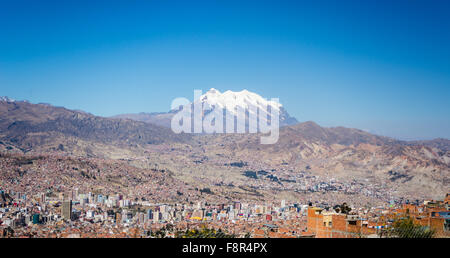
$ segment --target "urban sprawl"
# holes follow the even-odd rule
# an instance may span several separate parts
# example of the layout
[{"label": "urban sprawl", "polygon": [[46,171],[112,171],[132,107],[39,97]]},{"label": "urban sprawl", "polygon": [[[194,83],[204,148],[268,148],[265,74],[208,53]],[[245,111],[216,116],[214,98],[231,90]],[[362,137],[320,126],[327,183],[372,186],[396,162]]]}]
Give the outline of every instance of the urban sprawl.
[{"label": "urban sprawl", "polygon": [[152,203],[148,201],[131,200],[121,194],[105,195],[98,193],[82,193],[76,188],[69,192],[50,195],[45,193],[29,194],[0,189],[0,237],[7,237],[92,238],[92,237],[115,238],[188,237],[197,232],[207,231],[214,236],[265,238],[338,237],[382,237],[382,232],[390,227],[396,219],[408,216],[417,224],[431,229],[440,237],[450,237],[450,195],[445,196],[444,200],[429,200],[422,202],[387,203],[383,206],[370,208],[350,207],[344,203],[332,206],[324,203],[288,203],[283,200],[277,203],[255,204],[236,201],[231,203],[213,204],[200,201],[195,203],[177,204]]}]

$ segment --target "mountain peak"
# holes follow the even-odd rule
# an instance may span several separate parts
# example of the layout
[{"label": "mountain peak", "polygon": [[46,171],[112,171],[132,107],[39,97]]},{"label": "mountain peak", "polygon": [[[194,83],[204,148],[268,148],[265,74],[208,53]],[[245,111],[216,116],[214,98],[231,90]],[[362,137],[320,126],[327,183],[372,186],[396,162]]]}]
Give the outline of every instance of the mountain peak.
[{"label": "mountain peak", "polygon": [[[280,112],[279,116],[281,126],[297,123],[297,120],[289,115],[282,107],[281,103],[267,99],[256,93],[244,89],[240,91],[234,91],[228,90],[222,93],[214,88],[212,88],[193,102],[197,104],[201,104],[205,110],[205,116],[213,116],[216,108],[220,108],[225,109],[228,114],[239,115],[237,110],[235,108],[246,110],[257,110],[266,113],[269,106],[271,110],[277,110]],[[269,121],[266,117],[258,118]],[[193,103],[188,104],[192,105]]]},{"label": "mountain peak", "polygon": [[0,101],[9,102],[15,102],[15,100],[10,98],[6,96],[0,96]]},{"label": "mountain peak", "polygon": [[[194,104],[199,104],[204,109],[203,118],[214,115],[216,112],[220,112],[218,108],[225,110],[227,114],[231,114],[235,116],[239,115],[235,108],[237,107],[248,111],[252,106],[252,110],[258,110],[256,108],[265,113],[267,112],[269,106],[271,110],[279,110],[279,122],[280,126],[292,125],[298,123],[298,122],[295,118],[290,116],[280,103],[266,99],[258,94],[244,89],[240,91],[234,91],[228,90],[222,93],[213,87],[199,97],[195,98],[193,102],[191,102],[185,106],[189,108]],[[171,127],[171,118],[182,109],[178,109],[171,110],[167,113],[135,114],[127,114],[115,116],[115,118],[127,118],[139,121],[161,125],[167,127]],[[268,121],[270,120],[262,115],[262,119]]]},{"label": "mountain peak", "polygon": [[228,90],[222,93],[214,88],[212,88],[204,94],[198,100],[211,106],[212,105],[222,107],[226,107],[227,104],[234,106],[246,107],[250,105],[257,106],[263,105],[278,109],[282,107],[281,104],[264,98],[258,94],[249,91],[245,89],[236,92],[234,91]]},{"label": "mountain peak", "polygon": [[214,88],[212,88],[205,93],[208,94],[208,93],[211,94],[220,94],[220,91]]}]

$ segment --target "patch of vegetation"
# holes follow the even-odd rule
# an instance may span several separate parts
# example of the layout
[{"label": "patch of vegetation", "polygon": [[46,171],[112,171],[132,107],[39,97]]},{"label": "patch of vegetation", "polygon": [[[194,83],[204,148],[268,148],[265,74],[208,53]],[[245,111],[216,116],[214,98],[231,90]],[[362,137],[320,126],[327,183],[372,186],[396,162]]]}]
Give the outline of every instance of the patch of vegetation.
[{"label": "patch of vegetation", "polygon": [[257,174],[257,172],[248,170],[249,171],[245,171],[244,170],[243,175],[249,178],[258,179]]},{"label": "patch of vegetation", "polygon": [[261,170],[257,172],[258,174],[263,175],[268,175],[269,173],[269,172],[262,170]]},{"label": "patch of vegetation", "polygon": [[271,181],[278,182],[279,181],[278,177],[272,175],[268,175],[265,177],[271,180]]},{"label": "patch of vegetation", "polygon": [[206,228],[202,228],[200,229],[196,229],[181,231],[176,232],[175,235],[176,238],[235,238],[235,235],[231,234],[228,234],[224,232],[220,229],[218,230]]},{"label": "patch of vegetation", "polygon": [[428,227],[419,225],[414,223],[413,219],[407,218],[399,219],[393,222],[392,227],[380,233],[381,236],[391,237],[398,238],[433,238],[436,232]]},{"label": "patch of vegetation", "polygon": [[[237,187],[247,192],[248,195],[252,195],[258,197],[263,197],[264,195],[258,192],[255,188],[256,187],[251,186],[247,187],[241,186],[239,186]],[[238,194],[240,193],[236,192],[234,192]]]},{"label": "patch of vegetation", "polygon": [[293,183],[297,182],[295,180],[287,179],[280,178],[280,181]]},{"label": "patch of vegetation", "polygon": [[217,230],[205,227],[202,227],[198,229],[188,229],[183,231],[181,230],[177,230],[172,224],[168,224],[156,231],[150,233],[151,236],[157,238],[167,238],[171,232],[175,238],[235,238],[236,236],[232,234],[225,233],[221,229]]},{"label": "patch of vegetation", "polygon": [[209,189],[211,188],[204,188],[199,190],[201,191],[199,192],[209,194],[215,194]]},{"label": "patch of vegetation", "polygon": [[334,206],[333,209],[338,213],[349,214],[349,213],[352,209],[347,205],[348,204],[344,202],[343,204]]},{"label": "patch of vegetation", "polygon": [[241,162],[234,162],[226,164],[224,165],[227,166],[237,167],[241,168],[248,165],[247,162],[239,161]]},{"label": "patch of vegetation", "polygon": [[[255,171],[247,170],[243,172],[243,175],[250,178],[257,179],[258,179],[258,176],[266,176],[266,178],[273,178],[273,176],[269,174],[269,172],[263,170]],[[275,180],[278,181],[278,180],[279,179]]]},{"label": "patch of vegetation", "polygon": [[400,179],[404,178],[406,180],[402,181],[404,182],[410,181],[413,177],[414,176],[408,176],[407,174],[394,171],[390,170],[388,173],[391,177],[389,178],[391,182],[394,182]]}]

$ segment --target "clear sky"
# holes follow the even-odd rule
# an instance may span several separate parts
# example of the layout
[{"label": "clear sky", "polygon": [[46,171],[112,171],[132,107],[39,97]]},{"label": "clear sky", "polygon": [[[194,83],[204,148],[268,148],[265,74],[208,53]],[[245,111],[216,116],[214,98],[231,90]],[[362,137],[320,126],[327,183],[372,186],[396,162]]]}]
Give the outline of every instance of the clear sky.
[{"label": "clear sky", "polygon": [[323,126],[342,126],[359,128],[370,132],[402,139],[429,139],[439,137],[450,138],[450,1],[420,1],[416,0],[372,1],[290,1],[80,1],[14,1],[0,0],[0,95],[36,103],[43,102],[104,116],[126,113],[168,111],[175,96],[193,98],[193,90],[215,88],[222,91],[247,89],[268,98],[278,97],[289,113],[301,121],[313,120]]}]

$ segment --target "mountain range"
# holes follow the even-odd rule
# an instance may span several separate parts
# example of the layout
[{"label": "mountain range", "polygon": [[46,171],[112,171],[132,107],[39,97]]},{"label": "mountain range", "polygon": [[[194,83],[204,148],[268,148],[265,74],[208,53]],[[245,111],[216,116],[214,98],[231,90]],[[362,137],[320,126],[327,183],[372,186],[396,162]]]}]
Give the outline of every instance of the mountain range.
[{"label": "mountain range", "polygon": [[137,121],[105,118],[80,111],[69,110],[65,108],[52,106],[48,104],[32,104],[26,101],[13,101],[5,98],[0,101],[0,138],[3,144],[8,143],[10,148],[18,149],[23,152],[28,152],[34,149],[50,148],[48,150],[57,149],[64,149],[64,145],[75,145],[82,142],[93,144],[100,144],[121,147],[129,147],[141,145],[159,144],[165,142],[183,142],[191,138],[187,135],[178,135],[165,128],[155,125]]},{"label": "mountain range", "polygon": [[[450,143],[448,139],[408,142],[371,134],[362,130],[340,127],[324,128],[311,121],[293,124],[295,119],[286,114],[278,143],[271,145],[259,145],[260,134],[223,134],[205,135],[175,134],[162,123],[156,124],[152,122],[159,115],[153,114],[150,120],[131,116],[107,118],[46,104],[38,104],[2,98],[0,102],[0,148],[2,152],[36,155],[41,153],[118,160],[125,160],[128,165],[143,168],[157,166],[172,171],[175,179],[198,188],[207,187],[220,196],[230,198],[253,198],[265,200],[272,198],[325,198],[313,189],[334,180],[345,186],[345,190],[335,190],[337,194],[347,195],[356,186],[366,190],[355,193],[359,199],[382,200],[404,196],[410,198],[430,198],[442,196],[448,191],[450,183]],[[244,103],[250,103],[258,97],[246,92],[235,93],[228,92],[221,93],[209,91],[198,100],[210,104],[221,104],[226,97],[242,94]],[[160,122],[173,115],[176,111],[159,114]],[[256,177],[248,178],[249,173],[256,173]],[[315,185],[312,189],[309,184]]]}]

